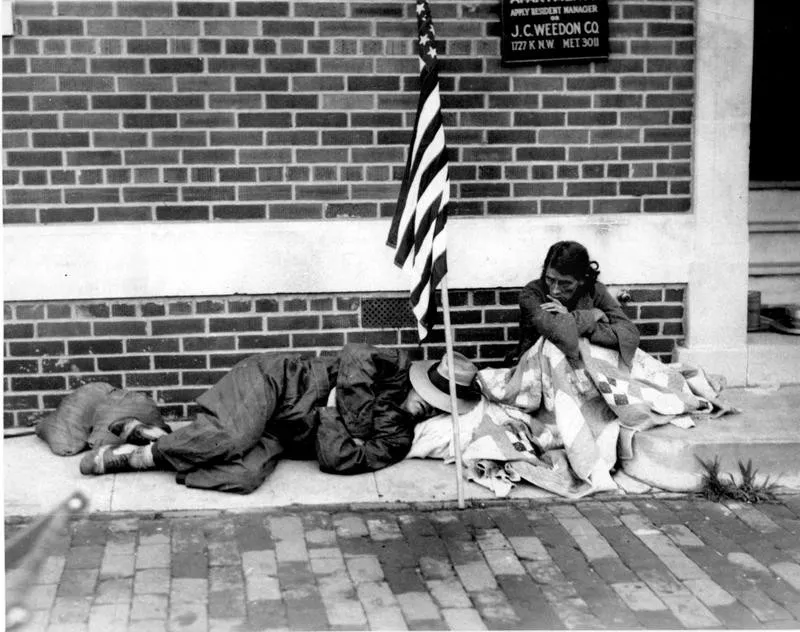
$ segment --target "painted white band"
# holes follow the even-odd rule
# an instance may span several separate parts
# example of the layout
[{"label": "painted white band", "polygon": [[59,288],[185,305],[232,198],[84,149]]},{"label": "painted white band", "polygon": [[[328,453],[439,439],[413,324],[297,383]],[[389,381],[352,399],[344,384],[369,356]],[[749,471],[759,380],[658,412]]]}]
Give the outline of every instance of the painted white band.
[{"label": "painted white band", "polygon": [[[249,294],[407,291],[409,278],[393,264],[393,251],[385,244],[389,220],[329,221],[125,224],[86,224],[43,226],[5,226],[3,235],[4,293],[5,301],[89,299]],[[584,243],[601,266],[601,279],[614,284],[681,283],[688,281],[696,219],[690,214],[642,216],[634,215],[471,218],[452,217],[448,224],[449,288],[518,287],[537,275],[548,247],[556,240],[571,239]]]}]

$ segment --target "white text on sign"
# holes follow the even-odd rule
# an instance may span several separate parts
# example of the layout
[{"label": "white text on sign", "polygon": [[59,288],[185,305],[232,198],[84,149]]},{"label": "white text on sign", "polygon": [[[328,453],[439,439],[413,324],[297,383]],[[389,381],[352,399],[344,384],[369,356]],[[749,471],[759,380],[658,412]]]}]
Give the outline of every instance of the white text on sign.
[{"label": "white text on sign", "polygon": [[593,34],[599,33],[599,23],[595,21],[587,21],[582,24],[579,22],[570,22],[566,23],[554,22],[535,24],[514,25],[514,30],[510,34],[511,38],[526,37],[550,37],[562,35],[572,35]]}]

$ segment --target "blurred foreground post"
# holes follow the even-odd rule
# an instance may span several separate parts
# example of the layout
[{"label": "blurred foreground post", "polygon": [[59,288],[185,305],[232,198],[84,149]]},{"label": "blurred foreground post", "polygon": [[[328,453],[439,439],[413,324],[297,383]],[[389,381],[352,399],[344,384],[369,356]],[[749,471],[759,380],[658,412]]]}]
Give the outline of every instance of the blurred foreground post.
[{"label": "blurred foreground post", "polygon": [[84,512],[88,506],[88,499],[80,492],[75,492],[53,509],[7,542],[5,547],[6,613],[6,630],[20,630],[30,618],[30,613],[26,605],[26,598],[54,544],[59,536],[63,533],[71,517],[78,515]]}]

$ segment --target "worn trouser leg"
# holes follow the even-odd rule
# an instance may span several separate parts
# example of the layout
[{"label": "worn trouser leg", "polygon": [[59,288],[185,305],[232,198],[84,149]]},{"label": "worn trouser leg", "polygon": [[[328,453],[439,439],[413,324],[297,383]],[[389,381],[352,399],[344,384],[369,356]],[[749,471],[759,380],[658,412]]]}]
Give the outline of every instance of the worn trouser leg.
[{"label": "worn trouser leg", "polygon": [[252,491],[251,481],[260,478],[261,483],[274,468],[283,449],[278,441],[273,438],[264,437],[265,425],[273,416],[282,396],[283,367],[279,357],[268,363],[260,362],[257,356],[240,362],[213,387],[198,399],[198,403],[206,406],[205,412],[200,412],[193,422],[154,442],[154,457],[157,464],[166,465],[179,473],[179,481],[193,486],[230,491]]},{"label": "worn trouser leg", "polygon": [[295,453],[306,444],[313,444],[315,426],[311,420],[316,406],[323,405],[335,377],[325,368],[329,363],[315,360],[311,362],[290,356],[271,356],[265,354],[249,358],[238,364],[213,387],[196,400],[204,409],[192,423],[158,439],[152,446],[155,464],[178,471],[178,482],[194,487],[249,494],[264,482],[286,450]]},{"label": "worn trouser leg", "polygon": [[177,482],[193,488],[210,489],[226,492],[248,494],[259,488],[276,467],[284,451],[279,441],[272,437],[265,436],[259,439],[255,446],[241,457],[221,463],[216,463],[200,468],[178,473]]}]

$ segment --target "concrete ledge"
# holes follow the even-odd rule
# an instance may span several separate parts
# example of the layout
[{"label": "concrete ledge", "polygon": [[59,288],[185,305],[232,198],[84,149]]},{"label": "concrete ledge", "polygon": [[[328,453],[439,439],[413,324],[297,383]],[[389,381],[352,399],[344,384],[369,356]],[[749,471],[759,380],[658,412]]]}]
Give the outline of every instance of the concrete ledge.
[{"label": "concrete ledge", "polygon": [[633,458],[622,462],[622,469],[633,478],[669,491],[695,491],[700,487],[704,470],[698,460],[712,461],[719,456],[722,472],[738,475],[738,463],[751,460],[761,476],[768,476],[784,487],[793,488],[800,487],[800,463],[797,458],[800,447],[800,385],[778,389],[734,389],[726,394],[726,400],[743,410],[740,414],[699,421],[696,427],[684,430],[670,424],[635,434],[633,438]]},{"label": "concrete ledge", "polygon": [[800,336],[775,333],[750,333],[748,337],[748,350],[747,383],[751,385],[778,384],[800,384]]},{"label": "concrete ledge", "polygon": [[747,334],[747,345],[723,348],[713,346],[705,347],[677,346],[674,353],[675,360],[689,365],[704,367],[709,372],[725,376],[730,387],[800,384],[800,336],[795,336],[770,332]]},{"label": "concrete ledge", "polygon": [[711,373],[718,374],[725,377],[730,387],[744,387],[747,383],[748,349],[746,345],[723,347],[699,346],[677,346],[673,355],[678,362],[693,366],[701,367]]}]

